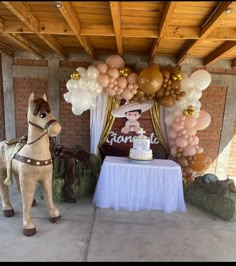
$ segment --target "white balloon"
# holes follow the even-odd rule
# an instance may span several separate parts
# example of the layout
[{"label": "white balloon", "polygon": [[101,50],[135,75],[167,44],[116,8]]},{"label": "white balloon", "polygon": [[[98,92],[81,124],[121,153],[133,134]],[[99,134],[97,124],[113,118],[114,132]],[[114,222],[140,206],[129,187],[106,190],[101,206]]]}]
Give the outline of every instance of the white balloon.
[{"label": "white balloon", "polygon": [[72,93],[69,91],[63,95],[64,98],[67,103],[71,103],[71,99]]},{"label": "white balloon", "polygon": [[73,114],[77,115],[81,115],[82,114],[84,110],[81,109],[76,106],[72,106],[72,110]]},{"label": "white balloon", "polygon": [[194,84],[193,80],[191,78],[187,77],[183,79],[182,79],[180,83],[180,88],[181,90],[186,92],[191,88],[193,88]]},{"label": "white balloon", "polygon": [[69,91],[73,92],[73,91],[78,89],[79,87],[79,80],[71,79],[67,81],[66,86]]},{"label": "white balloon", "polygon": [[88,88],[88,82],[91,80],[87,77],[81,77],[79,80],[79,88],[83,90],[87,90]]},{"label": "white balloon", "polygon": [[205,70],[198,70],[193,73],[192,74],[190,77],[193,81],[194,83],[194,87],[198,88],[198,89],[202,90],[206,89],[210,84],[211,82],[211,75]]},{"label": "white balloon", "polygon": [[80,75],[80,77],[86,77],[87,75],[87,70],[83,67],[80,67],[76,68],[76,71],[78,71]]},{"label": "white balloon", "polygon": [[89,66],[87,70],[87,73],[88,77],[93,79],[97,79],[97,78],[99,74],[99,73],[98,69],[94,66]]},{"label": "white balloon", "polygon": [[80,93],[80,97],[79,97],[77,105],[82,109],[85,110],[89,109],[92,103],[92,96],[90,92],[88,91],[81,91]]}]

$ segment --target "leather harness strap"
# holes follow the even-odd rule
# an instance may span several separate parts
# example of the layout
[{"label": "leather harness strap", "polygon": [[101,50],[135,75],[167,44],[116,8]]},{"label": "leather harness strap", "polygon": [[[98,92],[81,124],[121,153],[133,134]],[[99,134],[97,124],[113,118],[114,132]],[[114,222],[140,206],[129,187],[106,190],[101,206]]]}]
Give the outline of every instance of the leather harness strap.
[{"label": "leather harness strap", "polygon": [[27,121],[30,122],[28,123],[38,128],[43,130],[48,129],[51,124],[55,122],[57,122],[57,120],[53,119],[49,120],[45,125],[43,129],[41,126],[40,126],[30,121],[31,120]]},{"label": "leather harness strap", "polygon": [[52,164],[52,160],[51,158],[46,160],[37,160],[27,157],[17,154],[15,154],[13,158],[14,159],[18,160],[19,161],[30,165],[37,166],[44,166]]},{"label": "leather harness strap", "polygon": [[[35,166],[44,166],[49,165],[53,163],[52,158],[45,160],[37,160],[27,157],[20,155],[16,153],[13,157],[13,159],[17,160],[24,163]],[[45,131],[46,130],[47,130],[52,123],[57,122],[58,121],[54,119],[51,119],[45,124],[44,128],[30,121],[28,121],[29,123],[30,124],[36,127]],[[40,139],[45,135],[48,133],[46,131],[45,133],[40,136],[40,137],[33,141],[29,143],[25,143],[29,145],[34,143]],[[21,149],[23,147],[22,145]]]}]

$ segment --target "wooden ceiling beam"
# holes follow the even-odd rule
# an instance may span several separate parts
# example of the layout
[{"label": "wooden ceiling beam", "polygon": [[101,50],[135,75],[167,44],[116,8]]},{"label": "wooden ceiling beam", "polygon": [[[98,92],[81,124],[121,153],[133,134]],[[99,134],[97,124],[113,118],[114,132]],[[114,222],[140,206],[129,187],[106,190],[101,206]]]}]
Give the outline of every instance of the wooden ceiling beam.
[{"label": "wooden ceiling beam", "polygon": [[81,36],[80,32],[81,30],[80,24],[70,2],[65,1],[61,1],[61,6],[59,9],[62,15],[66,21],[77,38],[82,46],[89,55],[92,60],[96,60],[94,50],[91,43],[90,43],[89,39],[84,36]]},{"label": "wooden ceiling beam", "polygon": [[5,5],[14,15],[28,27],[42,40],[55,52],[63,59],[65,60],[67,59],[65,55],[63,53],[58,47],[58,45],[55,46],[56,42],[52,36],[50,38],[40,34],[39,31],[39,22],[36,17],[33,16],[29,10],[28,6],[26,5],[22,2],[8,2],[2,1],[4,2],[0,2]]},{"label": "wooden ceiling beam", "polygon": [[10,34],[2,33],[2,34],[16,43],[25,49],[31,52],[37,56],[37,57],[41,59],[45,59],[44,54],[43,56],[43,51],[31,42],[19,34]]},{"label": "wooden ceiling beam", "polygon": [[117,47],[118,53],[121,56],[123,56],[123,46],[121,32],[121,21],[120,6],[120,2],[115,2],[111,1],[110,3],[110,7],[112,18],[115,35]]},{"label": "wooden ceiling beam", "polygon": [[149,63],[152,63],[156,54],[157,54],[158,47],[161,39],[163,37],[164,33],[169,25],[170,20],[173,14],[177,3],[173,1],[169,2],[167,2],[165,6],[164,12],[162,17],[159,31],[159,35],[157,39],[154,41],[151,52],[150,56]]},{"label": "wooden ceiling beam", "polygon": [[13,50],[12,50],[7,46],[1,42],[0,43],[0,53],[4,53],[12,57],[14,57],[14,53]]},{"label": "wooden ceiling beam", "polygon": [[232,61],[231,67],[234,68],[236,67],[236,59],[235,57]]},{"label": "wooden ceiling beam", "polygon": [[230,51],[231,49],[235,48],[236,44],[236,41],[228,41],[226,42],[218,48],[212,52],[207,56],[203,59],[203,65],[206,66],[211,63],[215,61],[221,57],[226,53]]},{"label": "wooden ceiling beam", "polygon": [[211,12],[210,16],[208,16],[206,20],[203,24],[200,29],[200,35],[198,39],[190,41],[177,59],[176,62],[176,64],[180,64],[188,55],[191,55],[191,51],[209,34],[219,25],[222,20],[222,18],[225,14],[225,12],[224,12],[228,6],[233,2],[231,1],[226,1],[224,2],[219,2],[218,6]]}]

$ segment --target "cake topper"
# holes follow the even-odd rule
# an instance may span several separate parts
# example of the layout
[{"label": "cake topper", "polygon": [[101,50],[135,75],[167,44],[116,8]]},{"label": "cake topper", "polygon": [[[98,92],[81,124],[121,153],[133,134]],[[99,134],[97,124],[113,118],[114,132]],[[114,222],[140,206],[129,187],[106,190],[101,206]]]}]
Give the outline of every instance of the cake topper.
[{"label": "cake topper", "polygon": [[138,134],[142,135],[147,132],[142,129],[144,128],[140,128],[140,131],[139,129]]},{"label": "cake topper", "polygon": [[135,131],[137,134],[140,130],[140,123],[137,121],[140,117],[142,113],[148,110],[153,107],[154,101],[152,100],[141,103],[139,103],[137,102],[129,104],[125,104],[117,108],[112,111],[112,115],[118,118],[126,117],[128,121],[126,121],[125,126],[121,129],[121,133],[127,134],[127,133],[131,131]]}]

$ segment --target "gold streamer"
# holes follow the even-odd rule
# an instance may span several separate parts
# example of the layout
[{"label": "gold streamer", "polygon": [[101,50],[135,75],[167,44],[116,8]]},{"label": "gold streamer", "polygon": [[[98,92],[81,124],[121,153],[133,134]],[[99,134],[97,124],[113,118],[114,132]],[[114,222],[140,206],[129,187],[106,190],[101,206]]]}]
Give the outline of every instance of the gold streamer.
[{"label": "gold streamer", "polygon": [[109,134],[113,124],[115,120],[115,117],[111,115],[112,110],[118,108],[120,104],[120,100],[117,99],[117,98],[110,96],[108,96],[106,109],[105,116],[105,122],[102,133],[100,138],[99,145],[100,146],[104,144]]},{"label": "gold streamer", "polygon": [[160,110],[159,112],[160,107],[158,101],[154,101],[154,105],[153,106],[150,110],[150,113],[153,126],[156,134],[159,139],[160,143],[164,148],[167,153],[169,154],[169,147],[162,132],[162,130],[160,124]]}]

